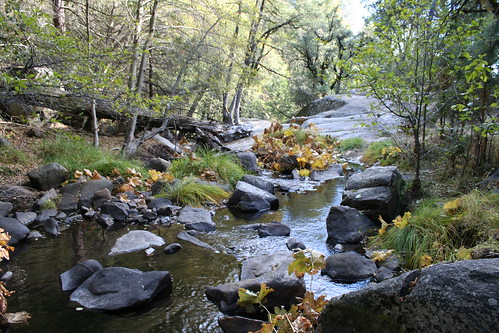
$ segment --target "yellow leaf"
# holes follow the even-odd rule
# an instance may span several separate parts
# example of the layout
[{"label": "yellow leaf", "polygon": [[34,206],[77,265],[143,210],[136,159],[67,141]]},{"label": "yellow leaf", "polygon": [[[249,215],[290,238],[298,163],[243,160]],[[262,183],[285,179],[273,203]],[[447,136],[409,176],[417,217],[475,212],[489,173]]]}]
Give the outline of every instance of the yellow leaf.
[{"label": "yellow leaf", "polygon": [[79,179],[83,174],[83,172],[79,171],[75,171],[74,176],[75,179]]},{"label": "yellow leaf", "polygon": [[346,171],[349,165],[349,164],[350,163],[346,162],[342,164],[342,170],[345,171]]},{"label": "yellow leaf", "polygon": [[431,265],[433,261],[433,258],[430,256],[426,254],[423,254],[420,258],[420,267],[422,268],[427,267]]},{"label": "yellow leaf", "polygon": [[100,174],[99,175],[98,171],[94,170],[90,179],[91,180],[98,180],[102,178]]},{"label": "yellow leaf", "polygon": [[461,201],[460,198],[459,198],[452,201],[446,202],[443,208],[446,212],[448,214],[452,214],[456,213],[459,209],[461,205]]},{"label": "yellow leaf", "polygon": [[135,187],[136,186],[140,185],[142,182],[140,178],[136,177],[131,177],[129,180],[129,184]]},{"label": "yellow leaf", "polygon": [[272,169],[276,171],[281,171],[282,167],[279,163],[275,163],[272,165]]},{"label": "yellow leaf", "polygon": [[284,131],[283,135],[286,137],[289,137],[294,135],[294,133],[289,127],[288,129]]},{"label": "yellow leaf", "polygon": [[379,219],[380,223],[381,221],[381,227],[378,231],[379,235],[383,235],[386,231],[389,225],[381,216],[380,214]]},{"label": "yellow leaf", "polygon": [[318,159],[312,163],[311,164],[312,169],[315,170],[324,170],[326,167],[326,165],[323,160],[319,159]]},{"label": "yellow leaf", "polygon": [[298,157],[297,160],[299,166],[301,167],[305,167],[308,162],[308,159],[304,157]]},{"label": "yellow leaf", "polygon": [[385,147],[383,147],[381,153],[382,155],[386,155],[387,153],[387,148]]},{"label": "yellow leaf", "polygon": [[299,171],[299,175],[302,177],[309,177],[310,175],[310,170],[308,169],[300,169]]},{"label": "yellow leaf", "polygon": [[457,260],[471,260],[471,254],[472,250],[470,249],[464,248],[466,247],[461,247],[458,251],[457,256]]},{"label": "yellow leaf", "polygon": [[149,176],[153,181],[157,181],[159,179],[160,175],[161,174],[157,171],[152,169],[150,170],[148,170]]},{"label": "yellow leaf", "polygon": [[379,261],[384,261],[390,257],[395,251],[392,248],[391,250],[387,250],[373,251],[373,253],[371,257],[372,260],[376,262]]},{"label": "yellow leaf", "polygon": [[399,229],[403,229],[406,225],[407,226],[411,217],[411,213],[409,212],[405,212],[403,217],[399,216],[396,217],[393,221],[394,225]]}]

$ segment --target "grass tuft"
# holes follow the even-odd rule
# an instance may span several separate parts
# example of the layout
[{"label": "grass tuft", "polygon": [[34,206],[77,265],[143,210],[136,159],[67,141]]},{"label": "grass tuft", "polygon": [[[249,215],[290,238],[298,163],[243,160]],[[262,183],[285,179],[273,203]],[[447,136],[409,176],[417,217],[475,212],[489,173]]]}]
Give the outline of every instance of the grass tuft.
[{"label": "grass tuft", "polygon": [[0,149],[0,158],[2,161],[2,163],[9,164],[23,164],[27,162],[28,158],[24,152],[14,147],[10,146],[1,146]]},{"label": "grass tuft", "polygon": [[343,152],[351,150],[357,150],[365,148],[367,146],[367,142],[364,139],[357,137],[353,138],[348,138],[341,141],[340,143],[339,150]]},{"label": "grass tuft", "polygon": [[223,200],[229,198],[229,193],[218,186],[199,182],[193,177],[188,177],[181,180],[163,185],[162,192],[155,197],[160,197],[167,198],[174,202],[183,206],[187,205],[194,206],[201,206],[207,202],[218,204]]}]

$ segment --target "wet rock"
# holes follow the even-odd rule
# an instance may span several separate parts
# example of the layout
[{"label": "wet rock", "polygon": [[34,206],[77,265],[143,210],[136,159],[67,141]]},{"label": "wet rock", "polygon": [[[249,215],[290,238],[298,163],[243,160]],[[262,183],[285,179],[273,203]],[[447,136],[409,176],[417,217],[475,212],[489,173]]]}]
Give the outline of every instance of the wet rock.
[{"label": "wet rock", "polygon": [[344,206],[332,206],[326,221],[328,237],[327,243],[333,246],[338,243],[343,244],[358,244],[372,231],[377,228],[377,225],[365,216],[360,213],[357,209]]},{"label": "wet rock", "polygon": [[42,220],[51,217],[55,217],[58,213],[59,212],[55,209],[44,209],[46,210],[42,210],[40,213],[39,219]]},{"label": "wet rock", "polygon": [[9,202],[0,202],[0,217],[2,217],[6,216],[11,212],[13,207],[11,203]]},{"label": "wet rock", "polygon": [[497,284],[499,280],[499,259],[490,259],[470,260],[437,264],[421,270],[407,272],[399,276],[332,299],[321,314],[319,322],[323,332],[449,332],[497,332],[499,295]]},{"label": "wet rock", "polygon": [[191,235],[190,236],[187,232],[181,231],[183,232],[178,233],[176,237],[180,239],[188,242],[195,245],[200,247],[205,248],[212,251],[217,252],[217,250],[213,247],[210,245],[206,243],[201,241],[195,237]]},{"label": "wet rock", "polygon": [[276,222],[273,222],[269,223],[262,223],[258,229],[258,233],[259,237],[278,236],[289,236],[290,232],[290,228],[286,225],[282,223]]},{"label": "wet rock", "polygon": [[182,246],[180,244],[176,243],[171,243],[164,248],[163,253],[168,254],[172,254],[177,252],[181,250],[182,248]]},{"label": "wet rock", "polygon": [[274,194],[275,194],[274,185],[273,183],[269,181],[262,177],[251,175],[245,175],[242,179],[242,181],[257,187],[269,193]]},{"label": "wet rock", "polygon": [[141,212],[143,217],[148,220],[154,220],[159,217],[157,213],[153,211],[148,209],[145,209]]},{"label": "wet rock", "polygon": [[35,239],[44,238],[42,234],[40,232],[36,231],[30,231],[30,232],[27,237],[27,239]]},{"label": "wet rock", "polygon": [[4,186],[0,186],[0,201],[5,202],[11,202],[13,211],[25,211],[30,210],[36,201],[37,196],[32,191],[25,187],[21,186],[6,185]]},{"label": "wet rock", "polygon": [[236,155],[239,160],[242,166],[247,170],[251,172],[258,172],[258,168],[256,155],[254,153],[250,152],[240,152]]},{"label": "wet rock", "polygon": [[327,275],[331,277],[333,281],[344,282],[354,282],[372,277],[377,270],[376,264],[371,260],[355,252],[345,252],[343,253],[336,253],[331,255],[326,258],[326,267],[321,271],[322,275]]},{"label": "wet rock", "polygon": [[83,215],[79,214],[75,214],[65,218],[65,222],[70,225],[74,223],[78,223],[83,221]]},{"label": "wet rock", "polygon": [[43,228],[45,231],[53,236],[58,236],[60,233],[60,227],[59,222],[55,219],[51,217],[50,218],[44,219],[42,223],[41,223]]},{"label": "wet rock", "polygon": [[7,282],[12,279],[13,275],[13,272],[12,271],[8,271],[6,272],[1,276],[0,280],[4,282]]},{"label": "wet rock", "polygon": [[227,203],[227,207],[236,207],[243,211],[258,211],[268,209],[278,209],[279,201],[277,197],[272,194],[257,187],[242,181],[240,181],[236,184],[236,188],[231,197]]},{"label": "wet rock", "polygon": [[210,232],[216,230],[216,224],[212,220],[211,214],[208,210],[201,208],[195,208],[188,206],[183,208],[178,217],[177,222],[185,225],[186,229],[199,231],[204,232]]},{"label": "wet rock", "polygon": [[29,234],[30,230],[24,225],[15,218],[4,217],[0,217],[0,228],[4,229],[11,237],[8,243],[9,246],[14,246],[24,239],[26,239]]},{"label": "wet rock", "polygon": [[142,230],[133,230],[124,235],[117,239],[115,244],[111,250],[109,254],[111,256],[126,253],[142,250],[146,249],[152,246],[161,246],[165,244],[165,241],[161,237],[154,234],[148,231]]},{"label": "wet rock", "polygon": [[37,217],[37,213],[33,212],[16,212],[15,216],[18,221],[20,222],[24,225],[28,227],[36,221]]},{"label": "wet rock", "polygon": [[59,209],[66,213],[70,213],[76,211],[78,208],[78,202],[82,184],[78,182],[79,183],[74,183],[68,184],[62,187],[60,191],[62,197],[59,203]]},{"label": "wet rock", "polygon": [[99,214],[96,221],[104,228],[107,229],[113,226],[114,224],[114,220],[111,215],[105,214]]},{"label": "wet rock", "polygon": [[80,195],[78,205],[80,207],[84,206],[85,207],[92,207],[93,202],[92,201],[97,192],[99,192],[105,189],[112,191],[113,187],[112,181],[105,179],[100,179],[98,180],[93,180],[87,181],[82,183]]},{"label": "wet rock", "polygon": [[79,263],[60,275],[62,291],[71,291],[77,288],[86,280],[96,272],[104,268],[102,266],[97,260],[89,259],[91,260],[86,260]]},{"label": "wet rock", "polygon": [[343,171],[343,170],[342,166],[338,164],[335,164],[331,166],[326,170],[321,171],[319,170],[312,170],[310,177],[312,181],[324,181],[338,178],[342,177]]},{"label": "wet rock", "polygon": [[102,213],[110,215],[114,220],[122,222],[125,221],[130,214],[129,210],[129,206],[125,203],[115,201],[117,202],[109,202],[102,205],[101,210]]},{"label": "wet rock", "polygon": [[53,188],[52,188],[47,192],[39,199],[37,201],[35,204],[36,209],[37,208],[41,207],[46,203],[49,201],[56,199],[58,196],[58,195],[57,191]]},{"label": "wet rock", "polygon": [[138,270],[119,267],[111,267],[102,269],[95,273],[89,278],[72,293],[70,299],[80,304],[86,308],[95,310],[114,311],[124,310],[138,307],[147,304],[158,294],[167,288],[171,288],[172,279],[168,271],[160,271],[142,272]]},{"label": "wet rock", "polygon": [[164,198],[152,198],[148,204],[149,208],[156,211],[159,215],[167,215],[167,209],[169,209],[172,204],[171,200]]},{"label": "wet rock", "polygon": [[152,169],[160,172],[164,172],[168,170],[171,164],[172,163],[164,159],[157,157],[159,158],[153,158],[148,161],[147,161],[146,165],[148,169]]},{"label": "wet rock", "polygon": [[304,243],[303,243],[299,240],[295,238],[290,238],[286,243],[287,248],[290,250],[302,250],[306,249],[306,247]]},{"label": "wet rock", "polygon": [[240,333],[255,332],[260,330],[265,322],[260,320],[247,318],[238,316],[227,316],[225,317],[221,317],[217,320],[219,325],[222,329],[224,333]]},{"label": "wet rock", "polygon": [[63,182],[65,182],[68,176],[68,172],[66,168],[59,164],[60,163],[53,163],[47,164],[35,169],[28,172],[28,176],[30,180],[31,185],[35,188],[44,191],[49,190],[52,188],[59,188]]}]

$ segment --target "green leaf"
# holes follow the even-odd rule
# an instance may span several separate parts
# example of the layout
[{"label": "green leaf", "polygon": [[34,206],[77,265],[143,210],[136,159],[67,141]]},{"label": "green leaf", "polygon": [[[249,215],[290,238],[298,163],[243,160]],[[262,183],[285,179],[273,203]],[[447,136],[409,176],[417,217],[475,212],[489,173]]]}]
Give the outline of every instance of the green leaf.
[{"label": "green leaf", "polygon": [[245,307],[247,312],[250,313],[255,312],[254,304],[264,304],[267,302],[266,297],[269,293],[273,292],[275,290],[262,283],[260,286],[260,291],[256,292],[256,293],[247,289],[243,288],[239,288],[238,293],[238,299],[237,304],[242,307]]},{"label": "green leaf", "polygon": [[315,250],[307,249],[306,250],[302,250],[292,254],[295,259],[288,267],[288,273],[290,276],[293,272],[299,278],[303,277],[305,273],[312,275],[317,274],[321,269],[325,267],[325,255]]}]

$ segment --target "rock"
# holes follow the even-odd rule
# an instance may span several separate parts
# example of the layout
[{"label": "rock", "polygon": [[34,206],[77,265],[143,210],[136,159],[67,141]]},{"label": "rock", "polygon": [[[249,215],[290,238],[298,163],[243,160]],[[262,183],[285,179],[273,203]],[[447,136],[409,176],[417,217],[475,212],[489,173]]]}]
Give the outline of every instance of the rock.
[{"label": "rock", "polygon": [[260,320],[247,318],[238,316],[227,316],[225,317],[221,317],[217,320],[219,325],[222,329],[224,333],[241,333],[254,332],[258,331],[262,328],[262,324],[267,323]]},{"label": "rock", "polygon": [[1,276],[0,280],[3,282],[7,282],[12,279],[13,275],[13,272],[12,271],[8,271],[6,272]]},{"label": "rock", "polygon": [[37,201],[35,204],[35,207],[38,208],[42,207],[46,202],[56,199],[58,196],[58,195],[57,191],[53,188],[52,188],[47,192],[39,199]]},{"label": "rock", "polygon": [[241,275],[241,281],[214,286],[210,286],[206,288],[205,292],[209,300],[216,304],[220,311],[226,314],[233,315],[242,315],[246,314],[245,309],[237,305],[238,293],[239,288],[244,288],[254,292],[258,292],[262,283],[275,290],[274,292],[268,294],[267,299],[266,307],[271,308],[284,306],[289,309],[290,306],[299,302],[297,297],[303,297],[306,290],[303,279],[299,279],[292,275],[288,275],[287,268],[289,264],[293,259],[289,252],[280,252],[272,255],[261,256],[249,259],[243,262],[243,267]]},{"label": "rock", "polygon": [[55,217],[58,213],[59,212],[55,209],[45,209],[40,212],[40,217],[39,215],[40,220],[47,219],[45,218]]},{"label": "rock", "polygon": [[78,202],[82,186],[82,183],[78,182],[77,183],[73,183],[65,185],[61,188],[60,192],[62,196],[58,206],[60,210],[66,213],[70,213],[76,211],[78,208]]},{"label": "rock", "polygon": [[158,218],[158,214],[155,212],[149,209],[145,209],[141,211],[142,216],[146,219],[152,221],[150,220],[154,220]]},{"label": "rock", "polygon": [[385,267],[380,267],[376,272],[374,275],[374,277],[377,282],[381,282],[388,279],[393,277],[394,276],[393,271]]},{"label": "rock", "polygon": [[113,182],[107,179],[100,179],[98,180],[92,180],[84,182],[82,184],[78,206],[80,207],[84,206],[89,208],[92,207],[93,202],[92,201],[97,192],[107,189],[111,192],[113,188]]},{"label": "rock", "polygon": [[42,225],[45,231],[50,234],[54,236],[58,236],[60,233],[60,227],[59,222],[55,219],[51,217],[50,218],[44,219],[42,223]]},{"label": "rock", "polygon": [[15,216],[18,221],[20,222],[24,225],[28,227],[36,220],[37,216],[38,215],[34,212],[16,212]]},{"label": "rock", "polygon": [[275,194],[274,185],[273,183],[261,177],[252,175],[247,175],[243,176],[242,181],[257,187],[271,194]]},{"label": "rock", "polygon": [[28,228],[16,219],[7,217],[0,217],[0,228],[4,229],[11,237],[8,243],[9,246],[14,246],[24,239],[26,239],[30,232]]},{"label": "rock", "polygon": [[36,231],[32,231],[28,234],[27,239],[35,239],[44,238],[42,234],[40,232]]},{"label": "rock", "polygon": [[350,176],[345,186],[345,190],[356,190],[364,188],[375,187],[389,187],[398,186],[398,183],[401,181],[402,177],[399,172],[397,167],[393,166],[387,166],[385,167],[379,166],[375,167],[371,167],[362,172],[355,173]]},{"label": "rock", "polygon": [[172,280],[168,271],[160,271],[142,272],[138,270],[119,267],[111,267],[105,268],[95,273],[76,289],[71,295],[70,300],[78,303],[86,308],[95,310],[112,311],[126,310],[139,307],[148,303],[158,294],[167,288],[171,288]]},{"label": "rock", "polygon": [[306,249],[306,246],[302,242],[295,238],[289,238],[287,242],[286,243],[287,248],[290,250],[302,250]]},{"label": "rock", "polygon": [[251,172],[258,172],[257,158],[255,154],[252,152],[240,152],[236,155],[239,160],[242,166],[247,170]]},{"label": "rock", "polygon": [[342,177],[343,173],[343,168],[340,164],[335,164],[331,166],[326,170],[322,171],[318,170],[312,170],[310,177],[311,180],[316,181],[325,181]]},{"label": "rock", "polygon": [[319,322],[322,329],[318,332],[474,332],[497,332],[498,318],[499,290],[497,286],[499,279],[499,259],[489,259],[471,260],[437,264],[421,270],[407,272],[399,276],[332,299],[320,316]]},{"label": "rock", "polygon": [[[272,194],[257,187],[242,181],[239,181],[236,185],[236,189],[227,203],[227,207],[236,207],[244,211],[256,211],[263,210],[262,207],[267,207],[274,210],[278,209],[279,201],[277,197]],[[244,204],[239,205],[240,201]],[[268,204],[262,204],[266,202]]]},{"label": "rock", "polygon": [[142,230],[133,230],[124,235],[117,239],[115,244],[111,250],[109,254],[110,256],[115,255],[137,251],[146,249],[152,246],[161,246],[165,244],[165,241],[161,237],[154,234],[148,231]]},{"label": "rock", "polygon": [[377,228],[377,225],[365,216],[360,213],[357,209],[344,206],[332,206],[326,221],[327,230],[328,236],[327,243],[333,246],[338,243],[343,244],[358,244],[373,230]]},{"label": "rock", "polygon": [[101,207],[106,203],[110,201],[111,201],[112,197],[110,190],[106,186],[106,188],[99,190],[95,192],[92,198],[92,204],[95,209],[97,209]]},{"label": "rock", "polygon": [[104,228],[107,229],[114,225],[114,221],[113,217],[107,214],[99,214],[96,221]]},{"label": "rock", "polygon": [[163,253],[168,254],[172,254],[177,252],[181,250],[182,248],[182,246],[180,244],[176,243],[171,243],[164,248]]},{"label": "rock", "polygon": [[499,169],[496,169],[492,174],[483,180],[479,183],[479,186],[486,188],[493,189],[495,189],[496,193],[499,189]]},{"label": "rock", "polygon": [[102,213],[110,215],[114,220],[122,222],[125,221],[130,214],[129,210],[129,206],[125,203],[116,201],[114,202],[109,202],[102,205],[101,210]]},{"label": "rock", "polygon": [[149,208],[156,211],[159,215],[169,215],[167,214],[168,210],[172,204],[171,200],[164,198],[153,198],[148,204]]},{"label": "rock", "polygon": [[104,268],[102,266],[98,261],[92,259],[90,260],[86,260],[79,263],[60,275],[62,291],[71,291],[77,288],[86,280],[96,272]]},{"label": "rock", "polygon": [[0,186],[0,201],[5,202],[11,202],[13,211],[26,211],[31,209],[34,204],[36,200],[36,195],[30,190],[25,187],[19,186],[6,185],[4,186]]},{"label": "rock", "polygon": [[215,252],[218,252],[215,248],[208,244],[204,242],[200,241],[200,240],[184,231],[183,231],[179,233],[178,233],[176,237],[180,239],[188,242],[200,247],[205,248],[209,250],[211,250]]},{"label": "rock", "polygon": [[153,158],[148,161],[147,160],[146,166],[148,169],[152,169],[160,172],[164,172],[168,170],[171,164],[170,162],[164,159],[157,157],[159,158]]},{"label": "rock", "polygon": [[77,214],[70,216],[65,219],[65,222],[70,225],[74,223],[81,222],[83,221],[83,216],[80,214]]},{"label": "rock", "polygon": [[201,208],[194,208],[189,206],[185,206],[179,214],[177,222],[185,225],[186,229],[190,230],[194,230],[204,232],[210,232],[216,230],[216,224],[212,220],[211,214],[208,210]]},{"label": "rock", "polygon": [[371,260],[355,252],[345,252],[343,253],[336,253],[331,255],[326,258],[326,267],[321,271],[322,275],[327,275],[331,277],[333,281],[344,282],[354,282],[372,277],[377,270],[376,264]]},{"label": "rock", "polygon": [[40,190],[46,191],[52,188],[56,188],[60,187],[63,182],[65,182],[68,176],[68,170],[58,163],[54,162],[54,163],[47,164],[35,169],[28,172],[28,176],[33,187]]},{"label": "rock", "polygon": [[258,233],[259,237],[278,236],[289,236],[290,232],[290,228],[286,225],[282,223],[276,222],[273,222],[269,223],[262,223],[258,229]]},{"label": "rock", "polygon": [[11,212],[13,207],[11,203],[9,202],[2,202],[4,201],[0,202],[0,217],[2,217],[6,216]]}]

